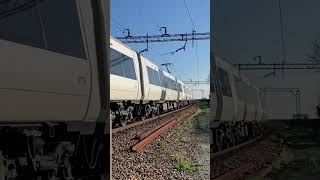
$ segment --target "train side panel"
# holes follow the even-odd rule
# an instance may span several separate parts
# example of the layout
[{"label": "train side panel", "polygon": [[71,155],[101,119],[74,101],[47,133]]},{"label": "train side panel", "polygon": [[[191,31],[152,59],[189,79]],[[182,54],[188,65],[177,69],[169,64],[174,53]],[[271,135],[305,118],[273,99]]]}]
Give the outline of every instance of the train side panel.
[{"label": "train side panel", "polygon": [[168,73],[164,71],[163,70],[163,75],[169,79],[167,80],[171,82],[167,82],[167,84],[170,84],[168,88],[165,89],[166,93],[165,100],[168,101],[177,101],[178,97],[178,91],[175,89],[177,88],[172,86],[176,86],[172,83],[176,82],[175,78],[173,77],[175,76],[173,76]]},{"label": "train side panel", "polygon": [[[59,12],[50,7],[59,4],[54,1],[42,2],[40,9],[28,8],[23,11],[19,11],[13,16],[8,16],[0,22],[0,51],[1,57],[0,66],[1,70],[0,81],[0,106],[4,108],[1,111],[0,119],[4,121],[55,121],[62,120],[75,121],[84,120],[90,98],[91,82],[91,75],[90,62],[87,57],[81,24],[79,21],[78,6],[74,1],[68,1],[61,8]],[[39,19],[39,12],[42,16],[42,23]],[[46,33],[43,35],[42,28],[46,29]]]}]

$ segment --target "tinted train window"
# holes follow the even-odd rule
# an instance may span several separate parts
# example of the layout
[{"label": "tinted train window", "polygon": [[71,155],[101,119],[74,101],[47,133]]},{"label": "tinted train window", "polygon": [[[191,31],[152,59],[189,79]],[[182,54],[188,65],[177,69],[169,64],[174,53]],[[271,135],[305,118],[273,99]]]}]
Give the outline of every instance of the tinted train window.
[{"label": "tinted train window", "polygon": [[0,10],[0,38],[10,41],[44,49],[84,59],[85,55],[80,26],[79,19],[75,0],[43,0],[39,1],[31,0],[8,0],[1,3]]},{"label": "tinted train window", "polygon": [[25,0],[17,1],[10,1],[5,1],[1,3],[0,8],[0,39],[2,39],[40,48],[45,48],[44,40],[38,10],[34,5],[27,8],[22,8],[26,6],[31,3]]},{"label": "tinted train window", "polygon": [[167,88],[168,86],[167,80],[163,73],[163,72],[161,69],[160,74],[161,86]]},{"label": "tinted train window", "polygon": [[159,75],[158,71],[155,70],[147,66],[148,75],[150,84],[157,85],[157,86],[161,86],[160,79],[159,80]]},{"label": "tinted train window", "polygon": [[56,52],[81,58],[85,58],[85,54],[81,31],[80,27],[79,18],[77,14],[77,8],[75,0],[45,0],[40,2],[39,6],[40,8],[40,17],[43,23],[43,29],[45,36],[47,45],[47,49]]},{"label": "tinted train window", "polygon": [[135,71],[134,63],[132,58],[130,58],[124,61],[123,62],[123,66],[125,77],[136,80],[136,76]]},{"label": "tinted train window", "polygon": [[136,80],[136,76],[134,64],[133,59],[111,48],[110,49],[110,60],[111,74],[112,74]]},{"label": "tinted train window", "polygon": [[154,75],[152,69],[149,67],[147,67],[147,69],[149,81],[150,84],[154,84],[155,85]]},{"label": "tinted train window", "polygon": [[223,69],[219,67],[218,69],[219,75],[220,85],[221,83],[222,94],[225,96],[232,97],[232,93],[229,79],[228,73]]},{"label": "tinted train window", "polygon": [[182,86],[179,82],[178,84],[178,91],[181,92],[182,92]]},{"label": "tinted train window", "polygon": [[161,86],[172,90],[177,90],[177,88],[176,85],[177,87],[175,80],[173,80],[170,78],[164,75],[162,71],[161,71],[160,75],[161,81]]},{"label": "tinted train window", "polygon": [[173,90],[177,90],[176,83],[174,80],[170,79],[171,85],[171,89]]}]

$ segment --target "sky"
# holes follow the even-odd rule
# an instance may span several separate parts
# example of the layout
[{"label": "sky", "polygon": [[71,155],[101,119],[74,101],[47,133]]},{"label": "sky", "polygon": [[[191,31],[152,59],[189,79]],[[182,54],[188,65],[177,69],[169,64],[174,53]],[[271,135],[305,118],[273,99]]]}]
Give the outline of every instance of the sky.
[{"label": "sky", "polygon": [[[264,62],[281,62],[280,24],[278,0],[217,0],[216,13],[216,26],[214,31],[217,39],[215,44],[217,55],[225,58],[232,63],[254,63],[251,57],[261,55]],[[320,0],[281,0],[285,45],[287,53],[287,62],[305,62],[305,55],[310,52],[311,46],[311,42],[316,39],[320,40],[320,25],[319,21],[320,13]]]},{"label": "sky", "polygon": [[[189,16],[183,0],[110,0],[110,27],[111,35],[115,37],[122,37],[126,35],[126,31],[123,29],[130,29],[131,36],[140,35],[161,35],[160,27],[166,26],[169,34],[180,33],[192,33],[193,28],[198,32],[210,32],[210,0],[200,0],[185,0],[194,24],[194,27]],[[193,46],[191,41],[187,41],[186,49],[173,54],[161,55],[163,54],[174,51],[182,47],[185,42],[173,42],[149,43],[149,52],[145,52],[142,54],[158,65],[164,63],[173,63],[173,66],[169,67],[170,71],[179,78],[185,81],[193,80],[194,81],[198,80],[198,69],[199,71],[199,80],[204,81],[208,80],[209,74],[209,66],[210,58],[209,54],[210,50],[210,40],[202,40],[200,41],[194,42],[198,44]],[[146,44],[127,44],[138,52],[146,48]],[[198,61],[197,58],[196,51],[198,51]]]},{"label": "sky", "polygon": [[[216,38],[215,45],[216,54],[231,63],[257,63],[252,58],[255,56],[262,56],[262,61],[266,63],[281,62],[281,40],[279,10],[278,0],[216,0],[215,25],[214,33]],[[286,63],[308,62],[305,57],[311,50],[313,40],[320,40],[320,25],[319,21],[320,13],[320,0],[281,0],[285,45],[287,53]],[[264,78],[264,75],[272,71],[243,71],[254,83],[260,87],[293,88],[299,88],[301,92],[301,113],[305,113],[314,117],[315,113],[315,104],[320,104],[320,88],[319,83],[320,77],[320,73],[313,70],[285,71],[285,79],[281,80],[281,72],[277,70],[277,76],[275,81],[272,77]],[[293,113],[295,113],[295,97],[291,94],[287,92],[285,93],[268,93],[267,102],[267,110],[272,118],[291,118]]]}]

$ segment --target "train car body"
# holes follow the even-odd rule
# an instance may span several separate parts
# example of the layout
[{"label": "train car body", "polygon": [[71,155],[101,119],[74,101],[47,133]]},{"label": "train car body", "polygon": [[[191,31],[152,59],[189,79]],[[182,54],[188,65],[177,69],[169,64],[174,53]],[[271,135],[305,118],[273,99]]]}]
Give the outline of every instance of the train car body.
[{"label": "train car body", "polygon": [[221,150],[239,143],[247,139],[261,134],[261,123],[263,119],[262,92],[234,67],[226,62],[219,58],[216,59],[215,73],[212,73],[210,92],[210,104],[212,111],[213,120],[211,126],[213,130],[213,142],[215,145],[217,151]]},{"label": "train car body", "polygon": [[110,50],[111,58],[110,62],[111,66],[110,85],[110,110],[111,120],[113,124],[117,123],[123,126],[129,121],[138,118],[143,118],[151,116],[155,116],[163,112],[183,107],[186,106],[191,98],[187,87],[182,82],[172,75],[162,69],[150,60],[134,51],[130,48],[114,38],[110,36]]},{"label": "train car body", "polygon": [[[101,153],[101,148],[107,151],[109,147],[107,135],[109,131],[108,123],[102,121],[104,112],[107,105],[104,101],[107,99],[105,85],[105,59],[107,59],[106,44],[103,40],[107,33],[105,26],[106,19],[102,15],[104,15],[102,1],[58,0],[35,1],[25,0],[1,1],[0,16],[0,112],[0,179],[42,179],[76,179],[91,176],[99,176],[107,172],[109,164],[106,153]],[[105,140],[101,141],[100,137],[104,136]]]}]

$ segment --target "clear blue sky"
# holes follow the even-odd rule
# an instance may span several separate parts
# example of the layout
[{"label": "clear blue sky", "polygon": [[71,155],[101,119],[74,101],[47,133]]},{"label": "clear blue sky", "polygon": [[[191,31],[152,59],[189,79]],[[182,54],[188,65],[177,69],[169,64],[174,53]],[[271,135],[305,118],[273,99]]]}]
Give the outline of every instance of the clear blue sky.
[{"label": "clear blue sky", "polygon": [[[112,36],[125,36],[124,29],[130,29],[132,35],[155,35],[160,34],[159,27],[166,26],[169,33],[191,33],[193,28],[191,21],[188,15],[187,10],[184,4],[184,0],[111,0],[110,3],[111,18],[110,23]],[[153,43],[149,43],[149,52],[144,52],[143,55],[149,58],[154,62],[158,64],[167,63],[172,63],[175,65],[169,69],[182,80],[198,80],[197,67],[196,46],[192,47],[192,42],[188,40],[185,52],[184,50],[180,51],[173,55],[169,54],[161,56],[162,54],[176,50],[184,45],[184,42],[175,42]],[[187,4],[197,32],[210,32],[210,0],[185,0]],[[209,40],[197,41],[198,48],[199,76],[199,80],[207,80],[209,76],[210,48]],[[138,51],[145,49],[146,44],[127,44],[131,47]]]},{"label": "clear blue sky", "polygon": [[[215,46],[218,56],[225,57],[232,63],[253,63],[252,57],[261,55],[264,62],[281,62],[280,24],[278,0],[265,0],[261,1],[253,0],[218,0],[216,10],[216,25],[215,34],[217,38]],[[319,21],[320,13],[320,0],[281,0],[283,17],[283,22],[285,42],[288,57],[287,62],[305,62],[305,55],[310,52],[311,46],[311,42],[316,39],[320,41],[320,25]]]}]

